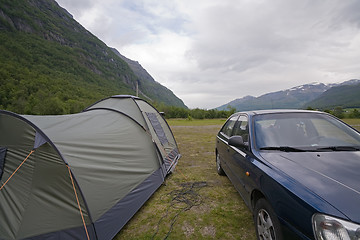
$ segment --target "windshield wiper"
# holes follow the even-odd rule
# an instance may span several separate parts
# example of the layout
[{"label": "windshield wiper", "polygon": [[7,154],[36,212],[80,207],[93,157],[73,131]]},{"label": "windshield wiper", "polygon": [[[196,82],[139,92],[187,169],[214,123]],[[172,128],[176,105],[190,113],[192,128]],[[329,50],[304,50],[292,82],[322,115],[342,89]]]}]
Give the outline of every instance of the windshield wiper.
[{"label": "windshield wiper", "polygon": [[316,148],[317,151],[330,151],[328,150],[335,151],[360,151],[360,146],[327,146],[329,147],[324,147]]},{"label": "windshield wiper", "polygon": [[263,147],[259,149],[262,150],[275,150],[287,152],[306,152],[307,150],[296,148],[288,146],[281,146],[277,147]]}]

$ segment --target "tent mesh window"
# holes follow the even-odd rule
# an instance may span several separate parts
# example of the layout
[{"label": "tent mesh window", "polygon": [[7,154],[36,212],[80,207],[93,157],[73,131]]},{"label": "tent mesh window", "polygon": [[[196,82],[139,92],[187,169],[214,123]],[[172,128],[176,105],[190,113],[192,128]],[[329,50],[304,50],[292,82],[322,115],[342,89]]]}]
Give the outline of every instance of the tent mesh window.
[{"label": "tent mesh window", "polygon": [[8,148],[0,147],[0,180],[1,180],[3,172],[5,161],[5,157],[7,149]]},{"label": "tent mesh window", "polygon": [[156,134],[158,137],[160,141],[163,146],[168,143],[168,140],[164,131],[158,119],[156,114],[154,113],[146,113],[148,118],[150,121],[154,129]]}]

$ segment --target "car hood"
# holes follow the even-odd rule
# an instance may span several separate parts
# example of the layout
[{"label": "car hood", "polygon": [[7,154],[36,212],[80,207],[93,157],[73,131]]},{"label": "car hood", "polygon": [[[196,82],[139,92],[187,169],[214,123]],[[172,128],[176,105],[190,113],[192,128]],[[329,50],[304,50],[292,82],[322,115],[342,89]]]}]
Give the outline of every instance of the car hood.
[{"label": "car hood", "polygon": [[318,153],[310,152],[262,152],[261,156],[272,165],[279,169],[291,178],[295,180],[322,198],[345,215],[351,220],[360,224],[360,210],[359,206],[360,200],[360,152],[322,152]]}]

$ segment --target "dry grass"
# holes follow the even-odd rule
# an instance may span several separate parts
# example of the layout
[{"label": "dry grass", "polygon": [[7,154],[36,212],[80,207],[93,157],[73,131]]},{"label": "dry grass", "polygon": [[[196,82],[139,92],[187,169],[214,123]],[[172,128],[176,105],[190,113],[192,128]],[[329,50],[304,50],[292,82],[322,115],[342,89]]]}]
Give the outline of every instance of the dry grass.
[{"label": "dry grass", "polygon": [[[169,123],[176,139],[182,156],[175,171],[141,209],[135,215],[114,239],[167,239],[202,239],[256,239],[252,216],[233,186],[227,178],[220,176],[216,173],[214,148],[215,144],[215,137],[224,120],[202,120],[198,121],[172,120]],[[194,206],[173,202],[173,194],[184,189],[184,184],[188,187],[194,183],[199,183],[198,187],[192,189],[186,188],[193,194],[187,195],[181,195],[194,204]]]},{"label": "dry grass", "polygon": [[359,131],[360,131],[360,119],[341,119],[344,121],[348,124],[353,127]]},{"label": "dry grass", "polygon": [[[225,120],[223,119],[190,121],[185,119],[168,120],[176,139],[182,156],[175,171],[141,209],[134,216],[115,238],[116,240],[125,239],[167,239],[202,239],[256,239],[252,216],[233,186],[227,178],[219,176],[216,172],[214,147],[216,134]],[[200,203],[185,211],[180,209],[188,206],[180,204],[173,205],[178,208],[171,207],[172,199],[171,192],[183,189],[182,183],[206,182],[206,186],[195,190]],[[347,123],[360,130],[360,119],[344,119]],[[176,220],[173,224],[171,229],[171,221]]]}]

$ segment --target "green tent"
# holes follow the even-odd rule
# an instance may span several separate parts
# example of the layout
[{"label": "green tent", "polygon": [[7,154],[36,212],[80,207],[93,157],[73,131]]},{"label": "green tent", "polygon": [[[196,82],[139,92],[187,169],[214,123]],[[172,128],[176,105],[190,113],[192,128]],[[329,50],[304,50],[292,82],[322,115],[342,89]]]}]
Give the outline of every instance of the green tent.
[{"label": "green tent", "polygon": [[112,239],[117,233],[164,181],[165,177],[173,170],[180,156],[174,137],[167,123],[157,110],[145,101],[136,97],[120,95],[101,100],[78,114],[51,116],[19,115],[11,112],[0,110],[0,239]]}]

